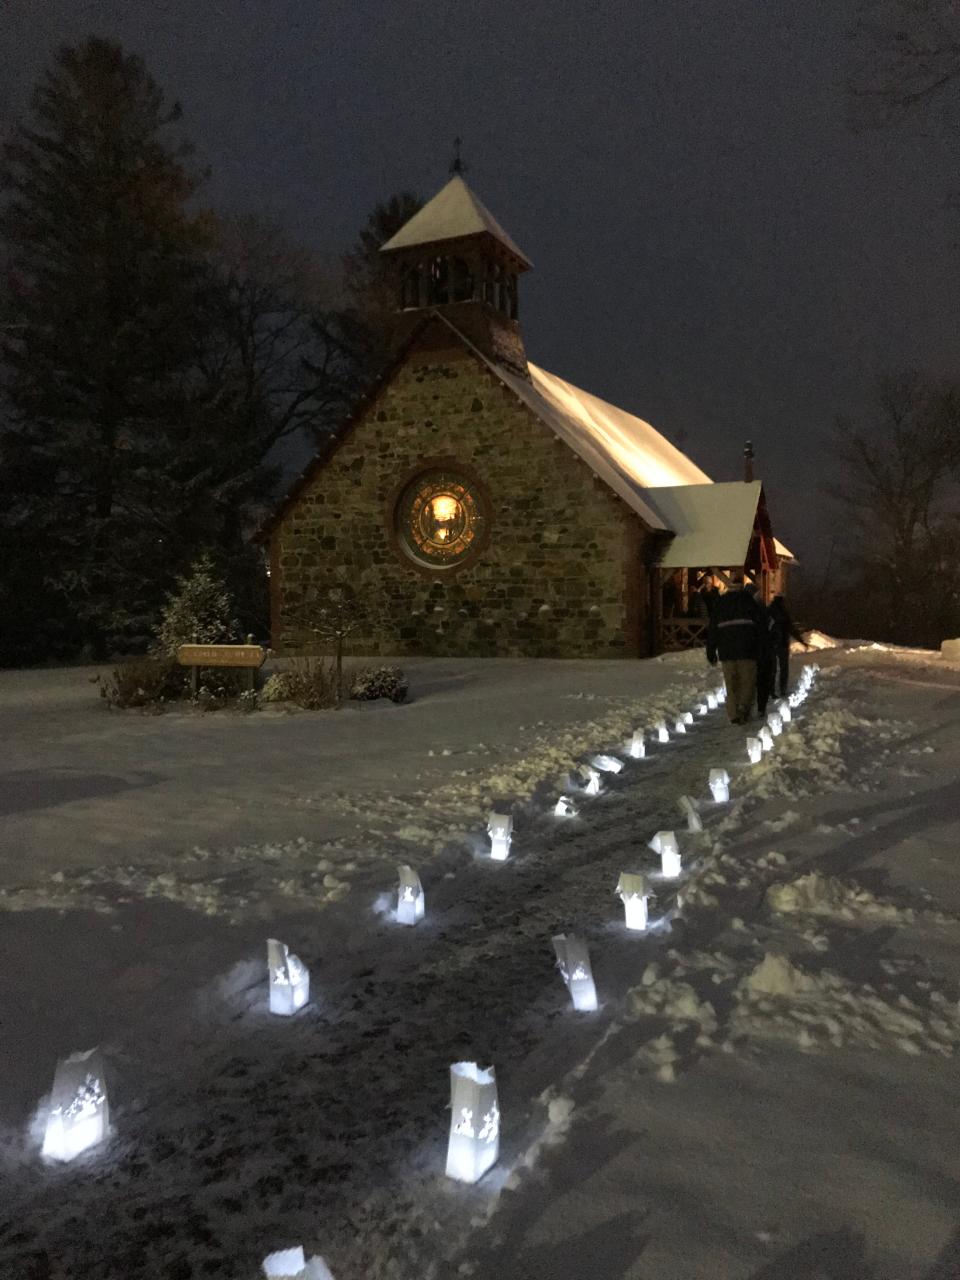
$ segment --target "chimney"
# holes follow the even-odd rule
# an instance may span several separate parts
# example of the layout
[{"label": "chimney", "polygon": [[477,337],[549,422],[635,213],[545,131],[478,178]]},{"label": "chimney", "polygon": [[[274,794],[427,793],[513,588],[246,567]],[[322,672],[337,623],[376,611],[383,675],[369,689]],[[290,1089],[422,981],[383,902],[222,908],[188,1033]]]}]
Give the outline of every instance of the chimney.
[{"label": "chimney", "polygon": [[748,440],[745,444],[743,452],[744,466],[744,482],[748,483],[752,482],[754,478],[753,467],[754,456],[752,442]]}]

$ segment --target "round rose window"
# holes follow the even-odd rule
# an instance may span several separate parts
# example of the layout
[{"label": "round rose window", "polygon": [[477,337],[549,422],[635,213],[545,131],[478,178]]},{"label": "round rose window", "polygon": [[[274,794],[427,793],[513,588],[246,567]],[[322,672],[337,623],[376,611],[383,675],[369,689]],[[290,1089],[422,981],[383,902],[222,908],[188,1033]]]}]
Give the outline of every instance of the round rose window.
[{"label": "round rose window", "polygon": [[437,568],[451,567],[462,561],[476,546],[486,526],[486,515],[479,495],[466,478],[453,471],[435,470],[420,474],[405,488],[398,504],[397,523],[400,540],[407,553],[418,562]]}]

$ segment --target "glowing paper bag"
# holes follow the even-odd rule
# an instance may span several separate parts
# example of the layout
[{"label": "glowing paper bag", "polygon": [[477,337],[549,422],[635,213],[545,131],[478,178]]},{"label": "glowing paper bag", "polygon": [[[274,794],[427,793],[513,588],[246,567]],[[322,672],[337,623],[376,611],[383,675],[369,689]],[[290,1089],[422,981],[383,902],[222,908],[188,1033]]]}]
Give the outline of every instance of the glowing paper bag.
[{"label": "glowing paper bag", "polygon": [[42,1148],[42,1156],[62,1161],[69,1161],[104,1139],[109,1129],[109,1108],[105,1085],[101,1050],[94,1049],[74,1053],[57,1064]]},{"label": "glowing paper bag", "polygon": [[637,729],[632,735],[628,748],[629,755],[635,759],[641,759],[645,757],[645,743],[643,730]]},{"label": "glowing paper bag", "polygon": [[773,737],[768,727],[765,725],[758,730],[758,735],[764,752],[770,751],[773,747]]},{"label": "glowing paper bag", "polygon": [[488,821],[488,833],[491,843],[491,859],[496,860],[506,860],[509,854],[512,839],[513,821],[512,816],[491,812]]},{"label": "glowing paper bag", "polygon": [[779,713],[773,711],[768,714],[767,721],[768,726],[772,734],[776,736],[782,733],[783,727],[783,722]]},{"label": "glowing paper bag", "polygon": [[675,720],[674,731],[677,734],[686,734],[686,723],[682,716]]},{"label": "glowing paper bag", "polygon": [[593,756],[591,763],[597,769],[603,772],[610,772],[615,774],[621,772],[623,768],[622,762],[615,757],[604,754]]},{"label": "glowing paper bag", "polygon": [[715,802],[720,803],[725,803],[729,801],[729,775],[725,769],[719,768],[712,768],[709,774],[709,786]]},{"label": "glowing paper bag", "polygon": [[298,1246],[271,1253],[265,1258],[262,1265],[263,1274],[270,1280],[335,1280],[323,1258],[315,1256],[307,1261],[303,1248]]},{"label": "glowing paper bag", "polygon": [[556,935],[552,940],[557,959],[557,966],[570,993],[574,1008],[579,1011],[595,1011],[598,1006],[597,998],[588,949],[584,941],[573,935]]},{"label": "glowing paper bag", "polygon": [[675,878],[681,874],[681,858],[677,839],[674,831],[658,831],[648,844],[650,848],[661,856],[661,870],[663,875],[668,878]]},{"label": "glowing paper bag", "polygon": [[446,1168],[447,1176],[460,1182],[475,1183],[497,1161],[499,1150],[499,1109],[494,1067],[480,1069],[475,1062],[457,1062],[450,1067],[451,1099],[451,1120]]},{"label": "glowing paper bag", "polygon": [[657,736],[657,740],[661,743],[667,743],[669,740],[669,734],[666,722],[664,721],[659,721],[655,727],[655,731]]},{"label": "glowing paper bag", "polygon": [[584,793],[591,796],[599,795],[601,785],[599,772],[594,768],[587,766],[579,766],[578,773],[582,781]]},{"label": "glowing paper bag", "polygon": [[285,944],[275,939],[268,939],[269,999],[270,1012],[283,1016],[291,1016],[306,1004],[309,997],[309,971],[296,955],[290,952]]},{"label": "glowing paper bag", "polygon": [[398,869],[399,878],[397,916],[397,922],[406,925],[415,925],[424,917],[425,901],[422,887],[418,874],[408,865],[401,865]]},{"label": "glowing paper bag", "polygon": [[682,815],[686,818],[688,831],[694,833],[701,832],[703,829],[696,802],[690,795],[681,795],[678,800],[678,806]]},{"label": "glowing paper bag", "polygon": [[625,911],[625,924],[628,929],[641,931],[646,929],[648,920],[648,900],[650,893],[645,876],[638,873],[621,873],[616,892],[621,897]]},{"label": "glowing paper bag", "polygon": [[561,795],[558,799],[554,808],[554,812],[557,817],[576,817],[578,812],[572,800],[565,795]]}]

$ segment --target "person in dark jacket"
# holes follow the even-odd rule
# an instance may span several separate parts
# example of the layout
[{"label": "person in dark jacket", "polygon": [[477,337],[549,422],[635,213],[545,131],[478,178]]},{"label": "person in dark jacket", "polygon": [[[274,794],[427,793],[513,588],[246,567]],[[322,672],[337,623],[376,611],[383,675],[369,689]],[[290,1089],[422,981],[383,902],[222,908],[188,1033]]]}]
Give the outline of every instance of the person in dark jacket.
[{"label": "person in dark jacket", "polygon": [[760,617],[758,636],[757,678],[756,696],[758,713],[762,720],[765,716],[768,702],[775,689],[777,662],[774,634],[775,622],[769,608],[757,600],[757,604]]},{"label": "person in dark jacket", "polygon": [[719,660],[722,666],[727,696],[726,701],[727,714],[733,724],[744,724],[750,718],[756,691],[761,618],[760,607],[743,585],[742,576],[738,574],[731,577],[731,589],[719,596],[710,616],[707,638],[707,657],[712,666]]},{"label": "person in dark jacket", "polygon": [[776,595],[768,607],[770,622],[770,648],[771,656],[770,691],[779,685],[779,696],[784,697],[787,693],[789,678],[789,655],[791,638],[798,641],[808,648],[804,636],[796,627],[789,613],[783,595]]}]

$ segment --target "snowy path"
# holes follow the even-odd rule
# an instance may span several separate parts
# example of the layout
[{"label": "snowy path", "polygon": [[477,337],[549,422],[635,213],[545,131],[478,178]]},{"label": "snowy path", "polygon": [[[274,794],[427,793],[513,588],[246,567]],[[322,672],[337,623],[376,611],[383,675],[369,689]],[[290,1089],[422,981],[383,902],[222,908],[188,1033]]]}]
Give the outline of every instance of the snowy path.
[{"label": "snowy path", "polygon": [[[298,1238],[326,1255],[337,1277],[595,1277],[599,1280],[832,1276],[944,1280],[955,1271],[929,1269],[953,1232],[957,1161],[951,1051],[956,1040],[957,923],[936,919],[919,883],[960,912],[953,866],[932,860],[957,834],[956,694],[883,685],[885,725],[870,727],[876,688],[848,658],[849,669],[828,676],[773,762],[748,771],[741,732],[722,723],[722,711],[617,778],[570,823],[548,816],[532,774],[557,759],[536,744],[477,778],[438,777],[434,836],[517,778],[531,800],[519,807],[514,856],[503,866],[451,847],[421,864],[429,918],[412,931],[369,909],[395,878],[383,845],[349,877],[350,893],[284,919],[283,936],[312,968],[315,1003],[291,1023],[264,1011],[257,871],[244,862],[245,892],[231,882],[232,927],[159,904],[92,916],[96,941],[143,930],[141,972],[126,970],[111,1035],[118,1137],[86,1166],[47,1170],[17,1137],[25,1103],[45,1090],[38,1056],[20,1048],[0,1202],[0,1274],[36,1278],[253,1276],[265,1251]],[[684,841],[699,863],[673,931],[627,936],[613,891],[619,871],[656,865],[644,844],[658,827],[680,827],[674,800],[685,790],[704,799],[711,765],[731,768],[734,803],[722,813],[705,804],[706,836]],[[463,1056],[497,1064],[504,1129],[501,1164],[475,1189],[443,1180],[448,1063]],[[876,900],[828,899],[831,915],[773,914],[763,892],[815,867],[873,888]],[[590,941],[603,1009],[591,1018],[573,1014],[553,963],[550,935],[574,927]],[[845,986],[759,1000],[740,987],[768,950],[792,955],[802,977],[840,968]],[[153,975],[182,941],[196,977],[214,954],[240,963],[207,989],[198,1011]],[[57,920],[43,940],[78,955],[73,919],[35,911],[4,917],[29,955],[28,921]],[[904,1032],[914,1049],[900,1049],[883,1013],[903,996],[925,1009]],[[704,683],[702,674],[680,668],[673,688],[649,691],[650,709]],[[916,741],[897,743],[895,717],[925,715]],[[81,998],[82,980],[45,973],[52,997],[63,984]],[[850,1024],[832,1040],[823,1024],[839,1008]],[[951,1002],[934,1027],[931,997],[948,988]],[[9,969],[2,1004],[19,1016]],[[870,734],[879,748],[919,754],[873,759]],[[799,1053],[796,1038],[806,1028],[818,1052]],[[571,749],[580,727],[552,725]],[[610,716],[625,723],[637,710],[618,704]],[[873,981],[878,1005],[864,1004],[863,983]],[[938,735],[936,756],[923,753],[930,734]],[[62,890],[91,892],[83,877]],[[653,917],[673,906],[666,890]],[[335,869],[354,853],[331,853]],[[863,721],[845,708],[863,701]]]}]

